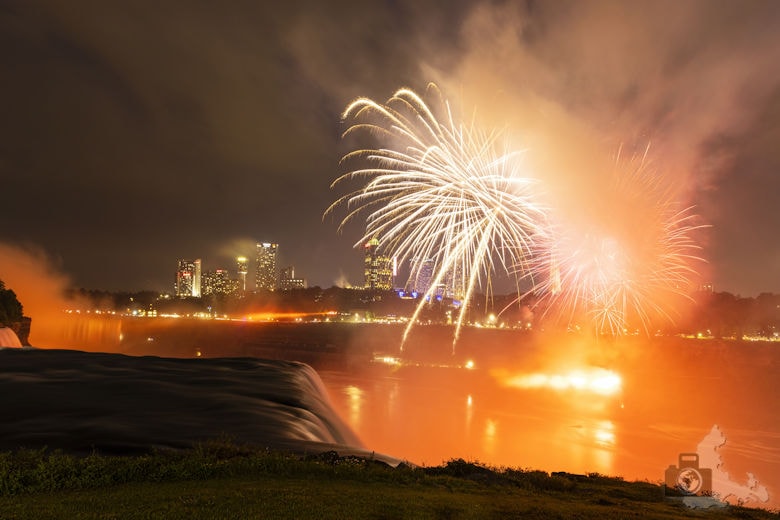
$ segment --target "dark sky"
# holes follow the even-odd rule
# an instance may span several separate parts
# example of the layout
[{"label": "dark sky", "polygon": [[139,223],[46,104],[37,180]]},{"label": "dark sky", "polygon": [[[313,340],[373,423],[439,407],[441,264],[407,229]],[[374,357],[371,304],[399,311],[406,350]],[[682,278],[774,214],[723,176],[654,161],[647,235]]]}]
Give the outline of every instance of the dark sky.
[{"label": "dark sky", "polygon": [[232,268],[232,257],[251,254],[256,241],[279,242],[282,261],[315,286],[361,282],[361,255],[352,249],[360,229],[337,234],[337,223],[321,215],[338,194],[328,187],[339,174],[338,158],[347,151],[340,139],[342,109],[358,95],[384,101],[400,86],[423,90],[431,80],[484,126],[506,128],[535,166],[557,182],[600,182],[594,149],[606,156],[622,144],[650,146],[658,168],[679,180],[687,199],[712,228],[706,233],[704,252],[715,288],[748,296],[780,290],[780,74],[780,3],[775,1],[486,1],[430,2],[413,0],[353,2],[298,0],[284,2],[169,0],[164,2],[118,1],[0,0],[0,244],[38,252],[77,286],[96,289],[171,290],[177,259],[202,257],[205,269]]}]

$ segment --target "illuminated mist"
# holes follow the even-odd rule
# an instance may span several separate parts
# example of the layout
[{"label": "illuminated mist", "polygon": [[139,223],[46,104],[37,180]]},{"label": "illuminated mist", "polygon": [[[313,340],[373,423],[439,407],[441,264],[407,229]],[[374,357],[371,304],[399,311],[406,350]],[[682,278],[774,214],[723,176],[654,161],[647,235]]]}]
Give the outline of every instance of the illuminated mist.
[{"label": "illuminated mist", "polygon": [[71,326],[72,320],[68,320],[65,311],[70,308],[81,306],[76,302],[67,298],[65,294],[69,284],[69,279],[55,268],[52,262],[47,256],[37,249],[28,249],[0,243],[0,275],[8,288],[13,289],[23,306],[24,315],[33,318],[30,337],[31,344],[45,348],[53,348],[62,347],[63,331]]}]

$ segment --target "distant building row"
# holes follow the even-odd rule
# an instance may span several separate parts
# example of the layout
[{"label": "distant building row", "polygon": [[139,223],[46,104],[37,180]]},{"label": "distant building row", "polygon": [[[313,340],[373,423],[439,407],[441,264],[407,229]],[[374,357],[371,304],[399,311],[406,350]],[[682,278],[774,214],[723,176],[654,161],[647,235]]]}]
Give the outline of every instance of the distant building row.
[{"label": "distant building row", "polygon": [[[231,273],[224,268],[202,272],[202,260],[178,260],[174,293],[178,297],[198,297],[216,295],[243,295],[249,290],[264,291],[289,290],[307,287],[306,280],[295,276],[295,271],[293,265],[278,269],[278,244],[265,242],[256,244],[254,289],[247,288],[247,276],[249,272],[249,261],[247,257],[241,256],[236,258],[235,278],[231,277]],[[454,298],[462,297],[460,274],[456,269],[441,280],[434,280],[435,263],[433,259],[412,259],[408,267],[409,275],[402,287],[396,286],[398,267],[396,260],[385,254],[380,246],[379,238],[374,237],[364,245],[364,288],[368,290],[388,290],[401,289],[405,291],[426,294],[436,281],[435,296]]]},{"label": "distant building row", "polygon": [[[175,295],[180,298],[219,295],[241,295],[247,292],[247,275],[249,271],[249,261],[247,257],[239,256],[236,260],[236,278],[232,278],[228,269],[218,269],[211,271],[202,272],[202,263],[200,259],[192,260],[178,260],[175,285]],[[288,290],[306,287],[306,280],[295,277],[294,266],[289,266],[281,269],[277,269],[278,243],[258,243],[256,253],[255,290],[262,291]]]}]

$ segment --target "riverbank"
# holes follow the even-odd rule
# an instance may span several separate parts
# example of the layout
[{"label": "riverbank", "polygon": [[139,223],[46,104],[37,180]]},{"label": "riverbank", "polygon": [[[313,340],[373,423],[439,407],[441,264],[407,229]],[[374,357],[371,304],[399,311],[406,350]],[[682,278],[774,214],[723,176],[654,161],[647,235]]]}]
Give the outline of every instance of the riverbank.
[{"label": "riverbank", "polygon": [[[434,467],[392,466],[368,457],[340,456],[335,452],[304,455],[255,449],[222,440],[201,444],[187,451],[159,451],[131,457],[106,456],[94,453],[84,458],[45,450],[0,452],[0,517],[7,519],[89,518],[276,518],[314,519],[333,518],[598,518],[702,518],[702,512],[685,507],[680,500],[667,497],[661,485],[645,482],[629,482],[599,475],[550,474],[540,471],[489,467],[459,459]],[[706,518],[777,519],[779,515],[763,510],[730,506],[706,511]]]}]

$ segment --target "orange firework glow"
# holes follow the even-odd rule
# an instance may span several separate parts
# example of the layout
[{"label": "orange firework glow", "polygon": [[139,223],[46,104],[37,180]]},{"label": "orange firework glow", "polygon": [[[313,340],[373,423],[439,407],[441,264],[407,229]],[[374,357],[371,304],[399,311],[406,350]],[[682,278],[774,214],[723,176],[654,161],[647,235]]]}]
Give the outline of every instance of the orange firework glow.
[{"label": "orange firework glow", "polygon": [[264,311],[262,312],[256,312],[244,316],[239,320],[248,321],[265,321],[269,322],[280,321],[302,321],[305,319],[309,321],[319,318],[326,320],[337,314],[335,311],[310,313],[304,312],[284,312]]},{"label": "orange firework glow", "polygon": [[575,224],[559,224],[552,227],[538,255],[536,266],[539,278],[547,281],[541,284],[547,316],[566,325],[589,328],[598,335],[618,336],[642,331],[649,334],[665,324],[674,320],[680,301],[686,299],[693,288],[698,266],[704,261],[698,255],[700,249],[693,234],[702,227],[692,209],[679,204],[667,180],[651,166],[646,153],[623,161],[618,153],[613,174],[613,183],[600,193],[600,199],[589,205],[582,215],[577,215]]},{"label": "orange firework glow", "polygon": [[540,372],[516,374],[512,375],[506,374],[496,374],[500,382],[505,386],[523,388],[545,388],[560,391],[576,391],[604,395],[614,395],[621,391],[622,379],[620,375],[615,372],[606,369],[595,367],[585,367],[558,373],[548,373]]}]

